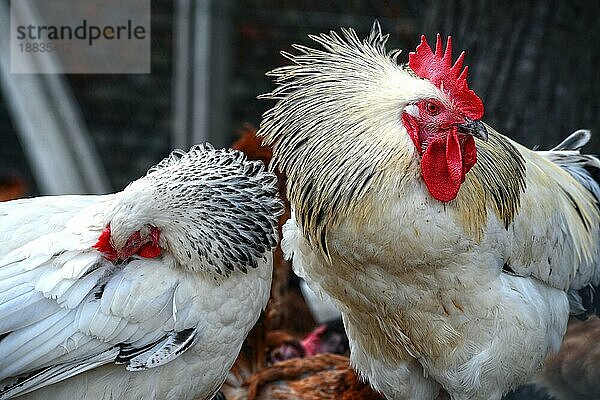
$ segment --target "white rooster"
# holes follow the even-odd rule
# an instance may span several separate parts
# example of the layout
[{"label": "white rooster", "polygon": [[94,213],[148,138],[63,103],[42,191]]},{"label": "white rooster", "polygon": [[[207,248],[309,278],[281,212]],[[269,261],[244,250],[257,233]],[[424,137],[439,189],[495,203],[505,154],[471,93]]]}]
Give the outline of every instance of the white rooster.
[{"label": "white rooster", "polygon": [[509,390],[527,380],[539,369],[546,355],[559,349],[570,312],[583,313],[590,302],[591,284],[600,284],[600,188],[590,173],[600,167],[597,158],[579,154],[578,149],[590,136],[581,131],[550,153],[531,151],[482,124],[483,103],[467,84],[462,54],[453,64],[450,39],[444,53],[439,35],[434,53],[424,38],[404,66],[397,63],[398,51],[388,52],[385,47],[386,39],[377,24],[368,38],[361,41],[352,29],[312,37],[323,49],[295,46],[300,54],[283,54],[293,62],[272,72],[279,86],[265,97],[279,100],[265,115],[258,134],[273,148],[273,164],[287,175],[287,193],[294,212],[284,228],[283,250],[293,257],[294,268],[318,290],[329,295],[341,310],[350,342],[352,364],[390,399],[434,399],[443,387],[454,400],[498,399]]},{"label": "white rooster", "polygon": [[120,193],[98,196],[73,196],[43,197],[0,203],[0,400],[14,397],[38,399],[208,399],[218,390],[234,361],[247,334],[258,318],[268,299],[272,272],[272,250],[277,241],[277,223],[283,207],[277,196],[276,177],[265,170],[261,162],[247,161],[240,151],[216,150],[208,145],[199,145],[185,153],[176,151]]}]

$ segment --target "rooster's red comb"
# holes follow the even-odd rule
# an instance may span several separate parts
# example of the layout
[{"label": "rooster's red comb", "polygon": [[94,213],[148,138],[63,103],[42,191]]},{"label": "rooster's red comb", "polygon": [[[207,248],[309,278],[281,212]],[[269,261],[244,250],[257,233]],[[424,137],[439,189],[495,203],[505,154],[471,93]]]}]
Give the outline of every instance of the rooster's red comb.
[{"label": "rooster's red comb", "polygon": [[417,75],[430,81],[435,85],[446,92],[451,98],[456,106],[462,111],[464,115],[474,120],[479,120],[483,115],[484,110],[482,101],[473,90],[469,89],[467,82],[468,67],[462,68],[465,54],[464,50],[452,66],[452,41],[450,36],[448,36],[446,50],[443,52],[441,36],[437,35],[436,49],[434,54],[428,43],[425,35],[421,35],[421,43],[417,46],[416,51],[409,54],[409,66]]}]

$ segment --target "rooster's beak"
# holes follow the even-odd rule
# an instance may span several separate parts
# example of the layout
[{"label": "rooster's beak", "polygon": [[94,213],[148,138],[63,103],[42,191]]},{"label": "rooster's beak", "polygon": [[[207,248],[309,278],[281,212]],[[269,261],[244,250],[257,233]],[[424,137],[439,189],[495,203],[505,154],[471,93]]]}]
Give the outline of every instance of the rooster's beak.
[{"label": "rooster's beak", "polygon": [[458,132],[460,133],[469,134],[484,141],[488,141],[488,133],[484,125],[481,121],[475,121],[465,117],[465,123],[458,125]]}]

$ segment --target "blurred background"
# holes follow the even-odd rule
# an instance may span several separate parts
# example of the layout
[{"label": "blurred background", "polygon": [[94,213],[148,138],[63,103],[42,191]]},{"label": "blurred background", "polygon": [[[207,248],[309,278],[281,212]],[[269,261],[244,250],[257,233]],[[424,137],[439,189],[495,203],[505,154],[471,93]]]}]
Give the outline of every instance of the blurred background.
[{"label": "blurred background", "polygon": [[[12,75],[3,67],[0,96],[0,178],[4,186],[13,182],[27,195],[62,193],[110,192],[121,189],[176,147],[185,148],[196,142],[211,141],[217,146],[228,146],[236,137],[236,132],[246,124],[257,126],[269,103],[255,98],[272,87],[265,72],[286,62],[278,51],[289,50],[292,43],[311,44],[306,34],[323,32],[341,27],[354,27],[361,36],[366,34],[376,18],[390,35],[389,46],[405,49],[403,63],[423,33],[432,38],[437,32],[453,36],[456,50],[466,49],[471,85],[483,100],[486,108],[484,119],[500,131],[528,146],[550,147],[576,128],[589,128],[597,133],[588,151],[600,151],[600,99],[600,37],[597,20],[600,16],[600,1],[498,1],[354,0],[348,1],[264,0],[212,1],[208,0],[151,0],[151,74],[111,75]],[[6,14],[9,0],[1,0],[1,11]]]}]

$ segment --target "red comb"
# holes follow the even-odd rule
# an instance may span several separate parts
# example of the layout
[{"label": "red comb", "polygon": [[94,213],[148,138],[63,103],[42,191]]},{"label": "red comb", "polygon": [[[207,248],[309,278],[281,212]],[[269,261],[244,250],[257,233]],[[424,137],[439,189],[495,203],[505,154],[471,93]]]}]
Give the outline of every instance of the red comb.
[{"label": "red comb", "polygon": [[450,36],[448,36],[446,50],[443,52],[441,36],[437,34],[436,50],[434,54],[426,39],[425,35],[421,35],[421,43],[417,46],[416,51],[409,54],[409,66],[418,76],[427,79],[450,95],[455,105],[461,109],[464,115],[474,120],[479,120],[483,115],[484,110],[482,101],[474,92],[468,88],[467,79],[468,67],[462,68],[465,54],[464,50],[452,66],[452,41]]},{"label": "red comb", "polygon": [[111,234],[111,229],[109,224],[103,230],[96,244],[92,246],[103,254],[109,261],[113,261],[117,259],[117,254],[115,250],[110,242]]}]

